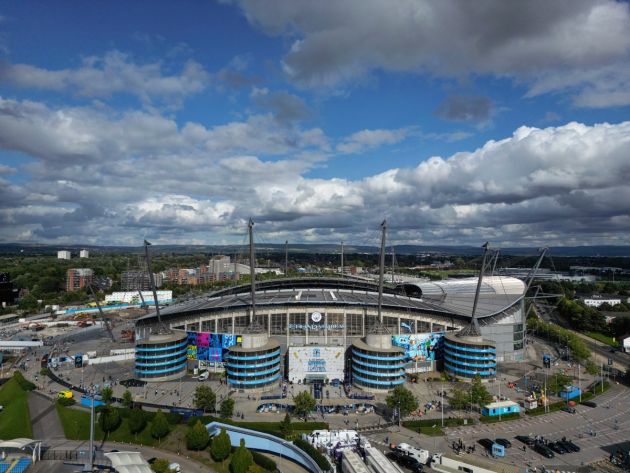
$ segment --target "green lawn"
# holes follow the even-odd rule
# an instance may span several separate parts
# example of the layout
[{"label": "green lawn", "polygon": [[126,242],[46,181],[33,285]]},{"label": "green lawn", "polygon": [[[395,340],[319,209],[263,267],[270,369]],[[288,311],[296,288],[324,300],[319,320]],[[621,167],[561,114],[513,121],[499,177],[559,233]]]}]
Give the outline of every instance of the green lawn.
[{"label": "green lawn", "polygon": [[32,430],[27,398],[28,392],[23,390],[14,378],[10,378],[0,389],[0,403],[4,408],[0,415],[0,439],[7,440],[17,438],[32,438]]},{"label": "green lawn", "polygon": [[[76,440],[85,440],[89,439],[89,423],[90,415],[89,410],[70,407],[63,407],[57,403],[57,411],[64,430],[65,438]],[[116,431],[109,434],[107,440],[119,442],[131,443],[135,443],[143,445],[157,446],[159,442],[150,435],[150,423],[147,423],[145,430],[138,434],[134,435],[129,430],[127,419],[123,418],[121,424]],[[95,439],[100,440],[104,440],[104,434],[97,422],[95,422]]]},{"label": "green lawn", "polygon": [[585,335],[608,345],[612,347],[618,348],[620,344],[611,337],[598,332],[585,332]]}]

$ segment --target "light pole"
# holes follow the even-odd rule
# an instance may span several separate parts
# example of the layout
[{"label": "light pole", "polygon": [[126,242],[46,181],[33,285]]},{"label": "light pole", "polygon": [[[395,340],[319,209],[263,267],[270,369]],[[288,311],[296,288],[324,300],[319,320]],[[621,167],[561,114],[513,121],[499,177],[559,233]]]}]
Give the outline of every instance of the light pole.
[{"label": "light pole", "polygon": [[441,392],[441,423],[442,429],[444,426],[444,386],[442,383]]},{"label": "light pole", "polygon": [[579,398],[580,403],[582,400],[581,382],[580,373],[580,367],[581,365],[578,361],[578,380]]}]

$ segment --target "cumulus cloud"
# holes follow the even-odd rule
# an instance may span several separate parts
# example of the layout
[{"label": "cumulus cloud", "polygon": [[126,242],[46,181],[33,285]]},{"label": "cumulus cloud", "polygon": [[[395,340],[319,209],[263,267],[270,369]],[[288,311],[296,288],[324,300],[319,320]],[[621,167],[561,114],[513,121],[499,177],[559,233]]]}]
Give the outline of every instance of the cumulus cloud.
[{"label": "cumulus cloud", "polygon": [[490,98],[483,96],[449,96],[443,103],[439,105],[435,112],[438,117],[451,121],[481,124],[488,122],[494,112],[494,105]]},{"label": "cumulus cloud", "polygon": [[[400,243],[475,243],[489,239],[499,244],[622,243],[630,228],[626,204],[630,198],[627,182],[630,178],[630,122],[588,125],[573,122],[549,128],[521,127],[504,139],[488,142],[479,148],[446,156],[419,157],[416,167],[397,168],[356,180],[341,177],[328,179],[310,177],[322,155],[351,153],[398,142],[416,130],[361,130],[345,138],[334,152],[322,130],[282,124],[271,115],[253,115],[246,120],[208,127],[194,122],[179,126],[171,119],[147,112],[111,114],[83,108],[54,109],[36,102],[0,100],[0,148],[20,151],[32,157],[28,164],[0,167],[0,240],[136,244],[146,237],[162,243],[241,242],[248,216],[256,217],[258,231],[283,241],[337,241],[341,238],[358,243],[373,243],[381,217],[389,217],[393,241]],[[17,174],[30,178],[10,181]]]},{"label": "cumulus cloud", "polygon": [[[274,0],[262,3],[255,0],[233,0],[239,5],[249,22],[270,34],[285,34],[293,41],[283,61],[284,70],[296,83],[308,86],[335,86],[378,68],[393,71],[408,71],[447,76],[459,76],[467,74],[489,74],[501,77],[507,76],[529,84],[532,92],[553,90],[568,78],[575,83],[572,89],[578,97],[576,105],[597,107],[628,104],[628,75],[625,71],[630,58],[630,5],[613,0],[562,0],[551,2],[539,0],[525,2],[446,0],[435,2],[427,0],[351,0],[342,2],[299,0]],[[603,87],[598,80],[612,74],[613,82]]]},{"label": "cumulus cloud", "polygon": [[83,59],[79,67],[72,69],[50,70],[27,64],[13,64],[5,62],[0,63],[0,82],[9,83],[18,87],[67,92],[86,97],[110,97],[115,94],[132,94],[147,104],[153,101],[180,101],[188,96],[202,91],[207,85],[210,77],[200,64],[192,60],[186,61],[178,74],[168,75],[164,73],[162,63],[135,64],[127,54],[114,50],[108,52],[101,57],[91,56]]},{"label": "cumulus cloud", "polygon": [[312,116],[312,112],[302,98],[284,91],[271,92],[265,88],[255,88],[252,92],[252,98],[255,104],[264,109],[272,113],[280,122],[289,122],[298,121],[310,118]]},{"label": "cumulus cloud", "polygon": [[367,129],[356,132],[344,138],[336,147],[338,152],[350,154],[362,152],[366,150],[379,147],[385,145],[390,145],[398,143],[404,140],[416,130],[412,127],[395,129],[375,129],[369,130]]}]

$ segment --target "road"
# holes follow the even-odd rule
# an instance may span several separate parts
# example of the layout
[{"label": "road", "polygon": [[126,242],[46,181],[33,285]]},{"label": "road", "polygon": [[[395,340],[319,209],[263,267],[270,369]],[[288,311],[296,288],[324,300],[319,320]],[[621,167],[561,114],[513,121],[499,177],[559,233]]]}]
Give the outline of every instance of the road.
[{"label": "road", "polygon": [[577,336],[581,338],[592,352],[597,355],[595,362],[607,364],[609,357],[613,362],[612,368],[622,371],[626,371],[630,366],[630,354],[621,352],[611,353],[611,347],[610,346],[571,329],[563,318],[559,316],[554,306],[539,303],[535,303],[536,311],[543,320],[554,323],[570,331]]},{"label": "road", "polygon": [[[446,437],[425,437],[403,428],[399,433],[395,427],[391,433],[367,434],[368,438],[379,446],[386,447],[385,438],[391,443],[408,442],[434,452],[451,452],[451,444],[461,439],[468,446],[476,445],[476,453],[463,455],[463,460],[469,455],[484,459],[484,451],[477,441],[483,438],[508,438],[514,445],[506,451],[506,458],[499,461],[514,467],[536,466],[559,467],[560,471],[608,458],[612,446],[626,442],[630,439],[630,399],[628,388],[614,384],[609,391],[595,398],[598,407],[592,408],[580,405],[576,407],[578,413],[572,414],[561,411],[537,417],[524,416],[519,420],[487,425],[483,424],[453,428],[445,428]],[[523,451],[521,443],[513,437],[517,435],[543,436],[547,439],[554,440],[564,437],[572,440],[582,448],[580,452],[556,456],[549,461],[530,449]],[[592,430],[595,436],[588,434]]]}]

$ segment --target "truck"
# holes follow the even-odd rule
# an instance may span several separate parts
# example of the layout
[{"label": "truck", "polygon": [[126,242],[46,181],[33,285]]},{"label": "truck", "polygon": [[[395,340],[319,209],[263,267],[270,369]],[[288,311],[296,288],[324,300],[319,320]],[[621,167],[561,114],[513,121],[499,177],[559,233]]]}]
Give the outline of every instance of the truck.
[{"label": "truck", "polygon": [[418,448],[406,443],[400,443],[393,449],[403,455],[411,456],[419,462],[425,466],[431,457],[430,452],[426,450]]}]

